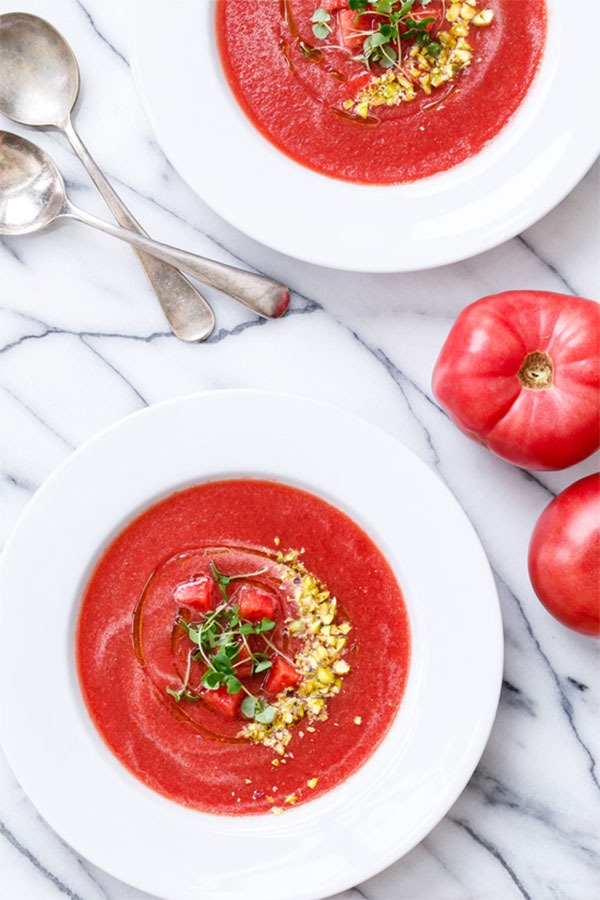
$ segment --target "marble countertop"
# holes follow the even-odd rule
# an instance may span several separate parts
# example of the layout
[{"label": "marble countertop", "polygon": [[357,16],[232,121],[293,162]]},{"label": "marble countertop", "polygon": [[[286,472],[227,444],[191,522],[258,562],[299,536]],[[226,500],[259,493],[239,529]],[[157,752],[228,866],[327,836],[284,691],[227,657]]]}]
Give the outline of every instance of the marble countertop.
[{"label": "marble countertop", "polygon": [[[598,466],[593,459],[560,473],[532,474],[504,463],[461,435],[437,406],[430,388],[432,366],[457,313],[475,298],[511,288],[541,289],[598,298],[598,164],[557,208],[524,233],[496,249],[459,264],[421,273],[376,276],[328,270],[289,259],[253,242],[217,218],[182,182],[160,152],[141,110],[128,65],[126,4],[101,0],[22,0],[21,10],[45,15],[67,36],[79,58],[84,86],[76,121],[82,137],[140,221],[157,238],[279,278],[293,288],[292,306],[283,320],[265,323],[232,301],[215,296],[218,327],[206,345],[185,345],[172,336],[132,251],[102,235],[69,222],[35,237],[0,241],[0,545],[4,544],[24,506],[44,479],[78,446],[114,421],[149,404],[191,392],[234,387],[272,388],[325,400],[352,411],[383,427],[417,453],[453,491],[475,526],[492,565],[500,595],[506,642],[504,683],[496,722],[483,757],[467,788],[445,818],[418,847],[386,871],[342,896],[385,900],[561,900],[588,900],[599,895],[598,645],[555,624],[537,601],[526,574],[528,539],[537,516],[557,491]],[[12,900],[50,900],[64,896],[77,900],[138,900],[145,896],[81,859],[46,825],[29,802],[0,753],[0,897]],[[105,216],[102,202],[60,135],[21,132],[49,149],[64,172],[73,200],[89,211]],[[0,13],[14,10],[14,2],[0,0]]]}]

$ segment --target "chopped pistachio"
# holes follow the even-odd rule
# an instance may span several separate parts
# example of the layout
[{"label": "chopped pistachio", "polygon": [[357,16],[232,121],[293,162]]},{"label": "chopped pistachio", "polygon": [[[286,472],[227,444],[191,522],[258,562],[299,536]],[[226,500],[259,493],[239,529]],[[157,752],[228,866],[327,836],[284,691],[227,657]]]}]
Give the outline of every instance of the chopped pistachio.
[{"label": "chopped pistachio", "polygon": [[349,664],[344,660],[336,660],[333,664],[333,670],[336,674],[341,675],[347,674],[349,672],[350,668]]},{"label": "chopped pistachio", "polygon": [[472,21],[475,26],[479,27],[488,26],[492,22],[494,15],[494,11],[490,9],[486,9],[481,11],[475,15]]},{"label": "chopped pistachio", "polygon": [[317,677],[319,681],[323,684],[330,684],[334,682],[335,678],[331,670],[324,667],[324,666],[320,666],[317,670]]},{"label": "chopped pistachio", "polygon": [[380,75],[374,75],[353,99],[344,101],[343,108],[364,119],[368,118],[370,111],[379,106],[395,106],[414,100],[419,89],[429,96],[435,89],[455,79],[459,72],[468,67],[472,60],[473,49],[466,41],[471,24],[481,27],[491,24],[494,14],[492,9],[478,9],[476,0],[453,0],[445,11],[445,20],[450,26],[449,30],[440,30],[435,35],[435,40],[431,45],[414,43],[408,52],[408,56]]},{"label": "chopped pistachio", "polygon": [[452,23],[458,20],[461,10],[461,2],[453,2],[449,8],[446,13],[446,20]]},{"label": "chopped pistachio", "polygon": [[[282,582],[294,582],[293,595],[298,607],[296,618],[286,621],[288,633],[301,644],[292,662],[303,677],[294,692],[283,691],[271,704],[275,710],[275,715],[270,725],[254,721],[245,725],[241,732],[243,737],[271,748],[280,756],[293,756],[285,751],[292,737],[292,727],[306,717],[309,722],[327,719],[326,703],[329,698],[335,696],[342,687],[342,678],[351,668],[342,658],[351,625],[347,622],[336,623],[337,602],[327,589],[312,573],[308,572],[299,559],[301,551],[277,552],[276,557],[279,563]],[[286,761],[275,759],[272,764],[277,765]],[[311,726],[308,731],[315,731]]]}]

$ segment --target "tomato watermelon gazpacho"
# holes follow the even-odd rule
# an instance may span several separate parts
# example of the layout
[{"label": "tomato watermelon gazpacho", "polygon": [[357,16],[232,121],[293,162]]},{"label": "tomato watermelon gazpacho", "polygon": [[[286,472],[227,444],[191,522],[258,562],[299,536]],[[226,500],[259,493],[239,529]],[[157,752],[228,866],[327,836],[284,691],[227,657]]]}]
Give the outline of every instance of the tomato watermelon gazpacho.
[{"label": "tomato watermelon gazpacho", "polygon": [[185,806],[219,815],[278,813],[316,797],[344,781],[370,757],[387,732],[400,705],[408,673],[410,650],[409,624],[401,590],[386,559],[365,532],[345,514],[311,493],[278,483],[248,478],[206,483],[180,491],[156,503],[127,525],[104,551],[85,590],[77,624],[76,651],[79,680],[88,711],[104,741],[122,763],[147,786]]},{"label": "tomato watermelon gazpacho", "polygon": [[545,0],[304,0],[217,0],[216,33],[222,64],[233,93],[252,123],[270,142],[298,162],[321,173],[357,183],[385,184],[408,182],[445,171],[479,152],[509,121],[527,94],[541,61],[545,42],[547,16]]}]

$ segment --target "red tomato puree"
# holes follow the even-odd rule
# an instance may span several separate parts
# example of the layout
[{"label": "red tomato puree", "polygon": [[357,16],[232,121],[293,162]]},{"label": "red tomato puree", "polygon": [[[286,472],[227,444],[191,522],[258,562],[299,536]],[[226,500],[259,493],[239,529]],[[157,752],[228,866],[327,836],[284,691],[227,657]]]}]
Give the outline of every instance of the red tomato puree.
[{"label": "red tomato puree", "polygon": [[[270,142],[294,160],[318,172],[352,182],[378,184],[409,182],[442,172],[475,155],[500,132],[524,100],[542,58],[547,20],[545,0],[477,0],[477,11],[494,14],[489,24],[479,27],[470,23],[464,40],[468,46],[466,57],[460,44],[458,64],[447,63],[445,73],[454,64],[458,73],[435,87],[437,57],[428,59],[429,72],[415,69],[419,61],[409,55],[415,38],[401,41],[400,67],[391,65],[389,73],[400,73],[414,95],[409,101],[366,108],[352,102],[373,76],[382,76],[386,70],[376,62],[365,63],[358,58],[363,52],[364,28],[380,26],[381,18],[365,15],[354,25],[356,13],[348,9],[348,0],[218,0],[215,28],[222,64],[233,93],[251,122]],[[465,24],[444,18],[462,6],[449,0],[432,0],[424,6],[416,0],[410,15],[433,18],[427,34],[439,47],[440,34]],[[324,40],[314,36],[311,20],[317,8],[326,9],[330,33]]]},{"label": "red tomato puree", "polygon": [[[103,554],[85,590],[77,626],[76,651],[79,680],[87,708],[103,740],[122,763],[147,786],[178,803],[207,812],[230,815],[278,812],[316,797],[344,781],[368,759],[384,737],[396,715],[406,683],[410,653],[409,625],[401,590],[387,561],[368,536],[345,514],[310,493],[277,483],[245,479],[205,483],[174,494],[150,507],[124,528]],[[338,602],[334,625],[319,625],[327,635],[339,633],[335,623],[345,623],[341,687],[327,700],[326,717],[301,719],[289,727],[291,737],[283,753],[239,735],[249,721],[239,705],[245,693],[231,695],[223,688],[207,690],[199,686],[204,662],[191,662],[190,623],[212,614],[198,611],[223,602],[223,590],[255,627],[269,626],[267,646],[259,634],[248,637],[252,650],[279,647],[293,663],[297,640],[291,632],[299,573],[282,563],[291,547],[301,552],[302,571],[312,573]],[[253,693],[276,691],[293,682],[295,670],[278,656],[269,671],[242,678],[245,662],[236,671]],[[186,669],[192,697],[174,697],[186,679]],[[225,587],[212,579],[215,572],[234,577]]]}]

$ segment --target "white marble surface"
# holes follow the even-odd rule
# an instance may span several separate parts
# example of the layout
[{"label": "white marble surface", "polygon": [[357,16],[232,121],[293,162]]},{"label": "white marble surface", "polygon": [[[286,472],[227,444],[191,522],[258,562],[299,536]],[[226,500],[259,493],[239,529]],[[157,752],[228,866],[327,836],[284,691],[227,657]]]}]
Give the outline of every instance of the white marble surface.
[{"label": "white marble surface", "polygon": [[[476,297],[510,288],[538,288],[600,298],[597,257],[598,221],[598,165],[556,209],[521,236],[477,258],[439,270],[403,275],[369,276],[326,270],[288,259],[254,243],[215,217],[178,177],[161,154],[143,116],[128,67],[126,4],[115,0],[22,0],[21,10],[42,14],[64,32],[79,56],[83,80],[82,100],[76,120],[83,138],[145,227],[158,238],[279,277],[293,287],[292,309],[283,320],[264,324],[230,300],[214,297],[219,327],[207,345],[186,346],[172,337],[131,250],[75,224],[65,224],[42,236],[0,241],[0,546],[33,492],[70,452],[105,426],[147,404],[194,391],[233,387],[276,388],[330,401],[374,421],[407,444],[450,486],[476,527],[494,570],[501,599],[506,641],[505,680],[497,720],[483,758],[467,789],[439,826],[416,849],[385,872],[342,896],[385,900],[559,900],[588,900],[599,895],[598,644],[557,626],[536,601],[525,571],[527,544],[536,517],[555,492],[597,466],[593,459],[561,473],[533,475],[505,464],[459,434],[433,400],[429,384],[433,363],[457,312]],[[0,754],[0,897],[6,900],[51,900],[62,895],[77,900],[136,900],[144,896],[79,858],[37,815]],[[74,200],[93,213],[104,214],[102,203],[60,136],[20,131],[51,150],[64,172]],[[15,10],[13,0],[0,0],[0,12]]]}]

